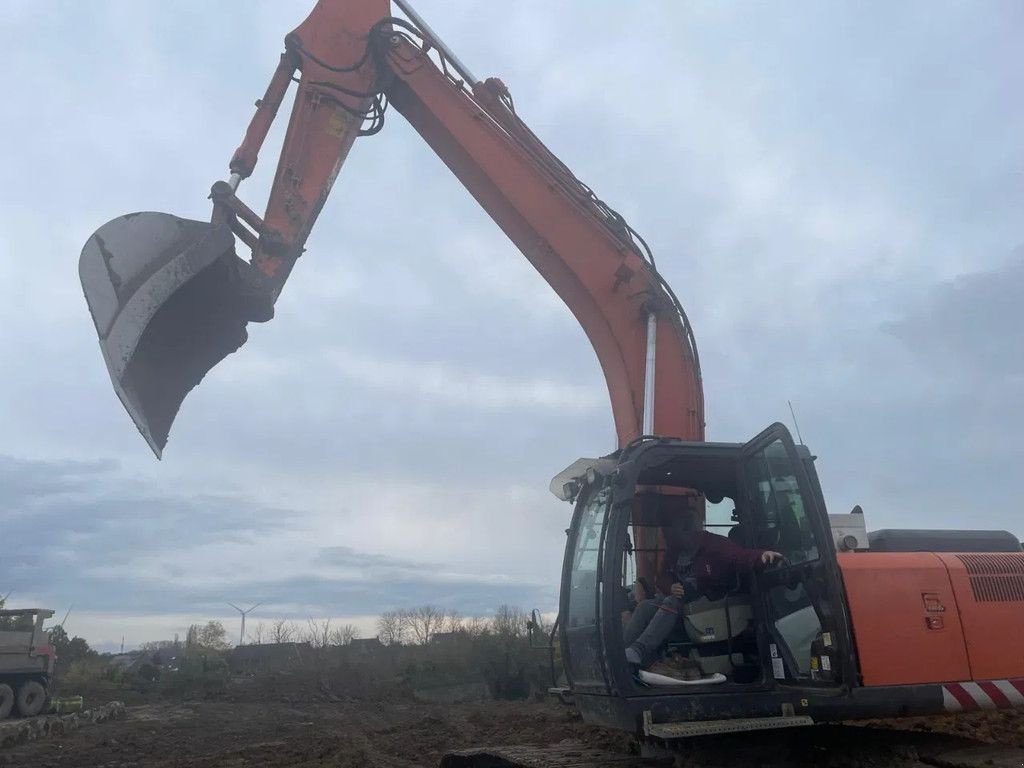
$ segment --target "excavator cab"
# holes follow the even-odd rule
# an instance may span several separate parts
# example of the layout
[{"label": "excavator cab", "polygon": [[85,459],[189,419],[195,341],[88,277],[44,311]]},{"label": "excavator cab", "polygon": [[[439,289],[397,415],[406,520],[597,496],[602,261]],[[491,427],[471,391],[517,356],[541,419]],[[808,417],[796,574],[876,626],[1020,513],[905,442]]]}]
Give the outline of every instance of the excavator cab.
[{"label": "excavator cab", "polygon": [[246,323],[253,315],[246,291],[247,277],[252,268],[234,253],[234,237],[228,226],[178,218],[167,213],[143,212],[119,216],[100,227],[85,244],[79,262],[80,279],[99,338],[100,347],[115,390],[138,429],[157,456],[161,455],[173,420],[186,394],[222,359],[239,348],[247,340]]},{"label": "excavator cab", "polygon": [[[575,494],[577,498],[563,566],[560,632],[566,672],[575,701],[587,718],[613,727],[634,729],[694,721],[721,721],[736,717],[736,693],[743,693],[743,713],[762,713],[769,728],[811,722],[792,702],[810,701],[803,691],[831,695],[856,678],[842,586],[829,523],[808,450],[794,444],[784,425],[776,424],[746,444],[700,443],[663,439],[640,441],[622,450],[617,456],[576,464],[556,479],[564,497]],[[706,531],[727,536],[748,549],[775,549],[785,557],[776,565],[758,569],[722,593],[689,599],[675,631],[666,639],[663,654],[681,656],[702,672],[696,679],[675,679],[632,666],[626,662],[624,632],[631,605],[628,587],[648,561],[665,569],[665,536],[644,535],[643,527],[669,526],[666,514],[683,514],[687,505],[676,503],[682,493],[697,493],[712,506],[735,506],[735,515],[706,521]],[[658,494],[669,503],[652,505],[650,495]],[[654,551],[640,547],[638,542],[655,542]]]}]

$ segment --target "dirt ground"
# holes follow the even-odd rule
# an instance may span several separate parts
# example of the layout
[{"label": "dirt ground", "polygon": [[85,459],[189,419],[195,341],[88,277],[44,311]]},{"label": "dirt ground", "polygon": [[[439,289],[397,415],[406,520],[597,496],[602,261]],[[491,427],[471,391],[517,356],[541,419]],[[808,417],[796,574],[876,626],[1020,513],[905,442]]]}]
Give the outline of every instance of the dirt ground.
[{"label": "dirt ground", "polygon": [[179,703],[154,703],[129,706],[126,719],[85,728],[68,736],[35,742],[0,752],[0,766],[30,766],[37,768],[146,768],[181,766],[189,768],[287,766],[436,766],[443,752],[483,744],[554,743],[571,737],[606,743],[612,748],[626,749],[624,738],[585,726],[571,711],[555,703],[495,702],[454,705],[348,702],[304,704],[203,701]]},{"label": "dirt ground", "polygon": [[[573,711],[553,701],[499,702],[447,705],[406,702],[327,701],[298,703],[278,700],[259,703],[225,700],[182,702],[138,699],[129,702],[125,720],[92,726],[66,736],[44,740],[0,751],[0,767],[29,766],[36,768],[216,768],[386,766],[400,768],[437,765],[442,753],[460,748],[506,744],[554,744],[568,739],[620,752],[631,750],[628,737],[585,725]],[[932,733],[949,733],[1003,745],[1024,747],[1024,713],[993,713],[959,718],[918,719],[885,725],[910,731],[897,734],[853,728],[816,729],[814,738],[780,733],[768,736],[729,737],[730,742],[705,742],[691,748],[684,764],[696,766],[739,765],[920,766],[914,739],[933,738]]]}]

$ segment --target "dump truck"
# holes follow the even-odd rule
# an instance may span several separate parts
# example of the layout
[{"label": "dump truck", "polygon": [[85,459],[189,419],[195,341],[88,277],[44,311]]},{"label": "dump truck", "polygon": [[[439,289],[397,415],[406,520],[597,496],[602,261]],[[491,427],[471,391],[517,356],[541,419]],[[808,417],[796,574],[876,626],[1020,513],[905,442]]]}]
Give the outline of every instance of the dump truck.
[{"label": "dump truck", "polygon": [[44,622],[55,614],[53,610],[37,608],[0,610],[0,721],[14,714],[29,717],[43,713],[48,700],[50,683],[53,676],[56,654],[48,631],[43,628]]}]

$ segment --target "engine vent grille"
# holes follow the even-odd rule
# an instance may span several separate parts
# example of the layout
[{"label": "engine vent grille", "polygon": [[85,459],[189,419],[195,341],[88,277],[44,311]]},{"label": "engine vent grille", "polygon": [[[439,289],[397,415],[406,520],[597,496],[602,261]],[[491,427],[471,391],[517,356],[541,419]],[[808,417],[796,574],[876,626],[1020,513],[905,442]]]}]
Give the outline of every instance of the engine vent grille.
[{"label": "engine vent grille", "polygon": [[1024,553],[1020,554],[962,554],[956,556],[964,565],[969,575],[974,599],[983,602],[1024,602]]},{"label": "engine vent grille", "polygon": [[1018,554],[960,554],[956,557],[964,564],[969,574],[974,575],[1003,575],[1018,574],[1024,576],[1024,553]]}]

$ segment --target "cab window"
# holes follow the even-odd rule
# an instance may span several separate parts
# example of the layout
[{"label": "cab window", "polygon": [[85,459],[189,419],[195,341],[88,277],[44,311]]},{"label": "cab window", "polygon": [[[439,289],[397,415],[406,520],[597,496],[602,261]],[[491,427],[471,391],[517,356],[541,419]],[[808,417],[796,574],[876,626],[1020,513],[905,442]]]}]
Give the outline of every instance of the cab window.
[{"label": "cab window", "polygon": [[748,488],[760,530],[758,545],[779,551],[793,564],[815,561],[820,557],[813,527],[793,467],[792,461],[782,441],[776,440],[750,457],[747,467]]}]

